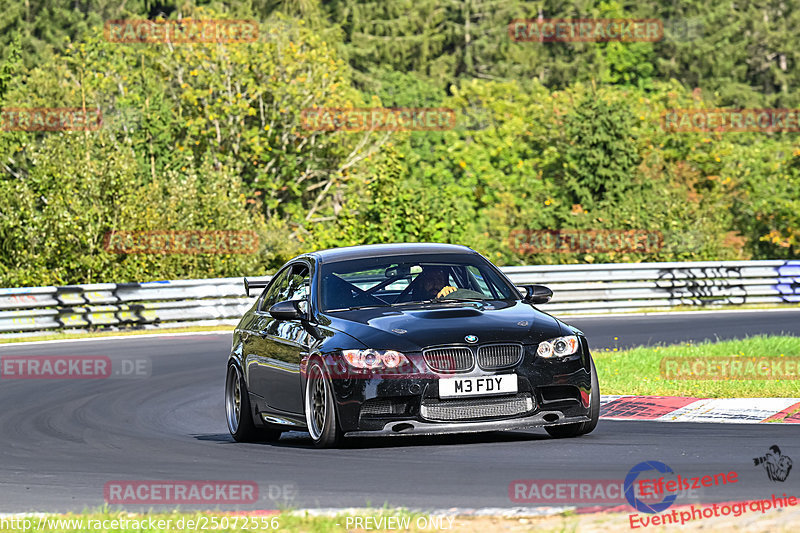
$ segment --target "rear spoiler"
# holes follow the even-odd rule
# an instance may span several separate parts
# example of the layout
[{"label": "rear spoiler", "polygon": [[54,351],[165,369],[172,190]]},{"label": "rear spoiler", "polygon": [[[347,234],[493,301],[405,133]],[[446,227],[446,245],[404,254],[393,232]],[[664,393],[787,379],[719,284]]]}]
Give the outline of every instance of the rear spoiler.
[{"label": "rear spoiler", "polygon": [[252,279],[244,278],[244,285],[245,291],[247,296],[250,297],[250,289],[262,289],[266,287],[269,283],[269,279]]}]

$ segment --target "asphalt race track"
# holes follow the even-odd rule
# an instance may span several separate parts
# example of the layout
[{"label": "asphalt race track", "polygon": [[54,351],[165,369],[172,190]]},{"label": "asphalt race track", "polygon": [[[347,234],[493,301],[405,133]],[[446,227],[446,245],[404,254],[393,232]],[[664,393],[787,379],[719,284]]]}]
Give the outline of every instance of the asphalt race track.
[{"label": "asphalt race track", "polygon": [[[697,491],[702,502],[752,499],[795,492],[799,476],[790,476],[785,483],[772,482],[752,461],[776,443],[785,455],[800,461],[800,429],[794,425],[764,424],[703,424],[602,421],[590,436],[556,441],[541,430],[440,437],[403,437],[392,439],[357,439],[341,450],[314,450],[306,433],[285,434],[278,444],[235,444],[228,434],[223,413],[223,390],[226,356],[230,346],[230,334],[208,334],[147,338],[129,338],[0,347],[0,357],[15,355],[106,355],[114,361],[142,357],[153,363],[149,377],[87,380],[0,379],[0,458],[0,512],[79,510],[103,505],[103,486],[113,480],[252,480],[259,484],[260,502],[240,509],[273,509],[285,504],[301,508],[400,505],[421,509],[527,507],[509,499],[509,483],[519,479],[622,479],[635,464],[649,459],[663,462],[685,477],[737,471],[738,483]],[[800,336],[800,311],[784,311],[608,318],[579,318],[568,320],[585,331],[595,348],[784,332]]]}]

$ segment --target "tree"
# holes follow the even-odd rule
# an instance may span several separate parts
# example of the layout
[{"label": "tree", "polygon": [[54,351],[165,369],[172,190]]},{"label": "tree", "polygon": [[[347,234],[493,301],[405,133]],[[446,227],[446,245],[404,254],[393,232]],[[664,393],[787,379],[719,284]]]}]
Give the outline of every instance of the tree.
[{"label": "tree", "polygon": [[563,149],[563,178],[565,187],[570,193],[575,203],[581,204],[584,208],[592,209],[599,203],[613,204],[624,201],[625,194],[634,184],[633,178],[640,160],[632,130],[633,118],[624,103],[606,101],[590,93],[586,98],[576,103],[573,109],[564,119],[565,145]]}]

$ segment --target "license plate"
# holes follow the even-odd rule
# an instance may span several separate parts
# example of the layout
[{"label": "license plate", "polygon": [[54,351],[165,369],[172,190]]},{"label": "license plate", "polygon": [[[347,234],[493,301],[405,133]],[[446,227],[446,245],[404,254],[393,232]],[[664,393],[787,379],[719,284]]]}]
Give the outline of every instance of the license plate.
[{"label": "license plate", "polygon": [[506,375],[471,377],[444,378],[439,380],[439,394],[440,398],[444,398],[479,395],[490,395],[514,393],[518,392],[518,383],[516,374],[506,374]]}]

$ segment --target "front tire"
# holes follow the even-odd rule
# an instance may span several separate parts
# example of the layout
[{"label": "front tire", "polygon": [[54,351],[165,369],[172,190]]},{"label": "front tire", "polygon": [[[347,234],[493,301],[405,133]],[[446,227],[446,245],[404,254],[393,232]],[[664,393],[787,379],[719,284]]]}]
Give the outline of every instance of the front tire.
[{"label": "front tire", "polygon": [[557,438],[569,438],[591,433],[596,427],[599,419],[600,407],[600,392],[596,369],[592,357],[590,356],[591,380],[591,388],[590,411],[589,413],[590,421],[552,426],[546,426],[545,429],[550,436]]},{"label": "front tire", "polygon": [[274,441],[279,439],[281,432],[277,430],[257,428],[253,421],[249,395],[244,378],[238,366],[233,363],[229,363],[226,379],[225,400],[226,419],[230,433],[237,442],[251,442]]},{"label": "front tire", "polygon": [[304,397],[305,415],[308,429],[315,446],[320,448],[335,447],[341,443],[343,435],[338,423],[334,404],[333,391],[328,379],[326,379],[323,367],[319,360],[313,360],[308,367],[308,377]]}]

